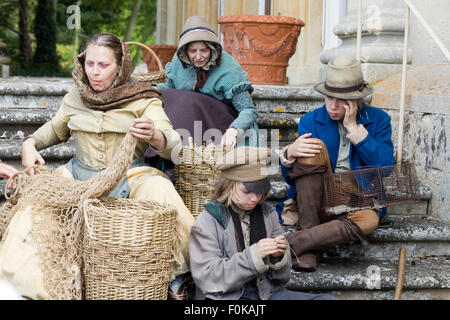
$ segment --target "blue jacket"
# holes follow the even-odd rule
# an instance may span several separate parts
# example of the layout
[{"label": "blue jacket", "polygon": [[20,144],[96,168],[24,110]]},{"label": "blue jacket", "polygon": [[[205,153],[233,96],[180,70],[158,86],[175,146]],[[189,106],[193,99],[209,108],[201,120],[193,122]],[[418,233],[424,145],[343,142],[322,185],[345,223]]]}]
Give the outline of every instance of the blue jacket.
[{"label": "blue jacket", "polygon": [[[367,137],[356,145],[351,144],[349,154],[349,161],[351,170],[361,169],[367,167],[387,166],[395,164],[394,155],[394,147],[391,139],[392,129],[390,121],[391,119],[387,113],[380,109],[364,104],[357,116],[357,124],[362,124],[368,132]],[[315,110],[304,115],[300,120],[298,127],[298,134],[300,136],[306,133],[312,133],[312,138],[318,138],[322,140],[326,146],[328,151],[333,172],[336,166],[340,141],[340,136],[338,131],[337,122],[329,117],[325,104],[323,106]],[[287,198],[294,198],[296,194],[295,182],[286,175],[292,169],[281,166],[282,174],[285,180],[290,186],[288,191]],[[283,202],[277,203],[277,211],[280,216],[283,208]],[[380,220],[386,215],[386,208],[380,209]]]}]

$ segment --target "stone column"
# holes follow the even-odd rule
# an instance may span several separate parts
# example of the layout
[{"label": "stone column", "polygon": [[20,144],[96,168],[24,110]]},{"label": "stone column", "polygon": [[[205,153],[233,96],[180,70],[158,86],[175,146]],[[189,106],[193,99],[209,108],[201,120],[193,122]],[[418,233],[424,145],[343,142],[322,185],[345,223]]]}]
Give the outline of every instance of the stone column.
[{"label": "stone column", "polygon": [[182,30],[183,25],[184,21],[184,9],[183,0],[158,0],[157,5],[157,18],[156,43],[161,44],[178,45],[178,37]]},{"label": "stone column", "polygon": [[214,31],[217,32],[218,30],[217,26],[218,26],[217,20],[218,16],[218,1],[204,0],[185,0],[185,20],[191,16],[203,16],[207,20]]},{"label": "stone column", "polygon": [[0,39],[0,76],[3,77],[9,77],[10,75],[10,70],[11,58],[8,57],[2,54],[2,50],[6,48],[6,44]]},{"label": "stone column", "polygon": [[157,44],[165,44],[176,45],[178,44],[179,36],[182,32],[184,23],[187,18],[191,16],[198,15],[205,17],[215,32],[218,32],[218,25],[217,21],[219,9],[219,0],[158,0],[157,5],[157,31],[156,40]]},{"label": "stone column", "polygon": [[[390,74],[401,71],[403,56],[404,30],[406,7],[402,1],[392,0],[363,0],[362,18],[361,61],[365,79],[372,84],[381,80]],[[320,55],[320,59],[324,65],[337,56],[344,55],[348,55],[356,57],[356,50],[358,14],[358,0],[348,0],[348,9],[346,18],[339,24],[334,27],[333,32],[342,40],[342,44],[339,48],[334,48],[322,51]],[[411,63],[411,50],[409,50],[408,57],[408,63]],[[320,78],[324,77],[323,69]]]},{"label": "stone column", "polygon": [[224,9],[223,15],[240,14],[258,14],[259,5],[259,1],[251,0],[222,0],[223,2],[223,11]]},{"label": "stone column", "polygon": [[322,65],[319,58],[322,47],[322,12],[323,8],[322,1],[312,0],[272,0],[271,15],[277,15],[290,16],[300,18],[305,24],[301,31],[298,41],[296,51],[289,61],[289,65],[287,69],[288,85],[300,85],[319,82],[319,72]]}]

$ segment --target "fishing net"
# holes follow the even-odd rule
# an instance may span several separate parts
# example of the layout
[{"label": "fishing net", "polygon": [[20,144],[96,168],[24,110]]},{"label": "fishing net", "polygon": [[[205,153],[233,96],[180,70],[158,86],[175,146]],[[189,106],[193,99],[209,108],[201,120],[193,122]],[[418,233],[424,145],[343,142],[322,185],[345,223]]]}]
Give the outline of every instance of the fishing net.
[{"label": "fishing net", "polygon": [[32,205],[32,239],[40,260],[44,286],[48,293],[50,299],[83,299],[82,258],[84,223],[83,205],[85,200],[107,196],[118,184],[124,176],[132,161],[137,139],[127,133],[120,146],[119,150],[114,156],[109,166],[87,181],[78,181],[71,178],[67,178],[45,167],[34,167],[35,175],[29,177],[24,171],[14,176],[16,187],[14,193],[9,196],[0,210],[1,228],[1,236],[14,215]]}]

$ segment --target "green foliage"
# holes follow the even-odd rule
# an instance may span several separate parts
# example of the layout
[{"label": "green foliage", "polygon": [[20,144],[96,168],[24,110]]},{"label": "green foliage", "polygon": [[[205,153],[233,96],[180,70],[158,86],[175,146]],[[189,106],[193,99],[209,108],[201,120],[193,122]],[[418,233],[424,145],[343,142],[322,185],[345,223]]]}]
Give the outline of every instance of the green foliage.
[{"label": "green foliage", "polygon": [[52,18],[52,9],[50,0],[38,0],[34,22],[34,33],[36,40],[36,47],[34,55],[32,68],[34,74],[38,75],[42,74],[51,76],[58,75],[60,71],[56,49],[56,29],[55,22]]},{"label": "green foliage", "polygon": [[12,0],[5,0],[0,2],[0,38],[6,43],[7,47],[2,53],[12,58],[13,59],[12,66],[13,69],[17,69],[20,65],[22,61],[22,57],[20,56],[19,47],[18,24],[17,25],[18,15],[18,10],[17,6],[16,1]]},{"label": "green foliage", "polygon": [[57,52],[59,59],[61,72],[65,75],[70,76],[72,72],[74,64],[73,63],[73,44],[63,44],[61,43],[56,45]]},{"label": "green foliage", "polygon": [[[81,28],[79,31],[79,46],[76,51],[80,52],[84,50],[87,42],[92,36],[98,33],[112,33],[116,35],[121,39],[124,39],[127,31],[127,27],[131,16],[135,0],[83,0],[80,6],[81,16]],[[154,43],[156,32],[156,0],[143,0],[133,33],[132,40],[145,43]],[[61,39],[61,43],[74,45],[75,30],[69,30],[65,25],[66,21],[69,16],[66,12],[68,6],[76,1],[64,0],[58,1],[58,25],[63,27],[58,29],[58,39]],[[133,59],[140,51],[136,46],[132,46],[130,51]]]},{"label": "green foliage", "polygon": [[[35,64],[35,68],[24,68],[19,46],[19,19],[18,0],[0,0],[0,37],[8,46],[4,53],[13,59],[13,75],[48,76],[70,76],[72,69],[75,39],[77,35],[76,30],[67,28],[67,19],[72,15],[66,11],[69,6],[77,4],[77,0],[57,0],[56,23],[52,23],[52,0],[28,0],[28,18],[29,34],[32,42]],[[87,42],[94,34],[105,32],[116,34],[119,38],[124,39],[135,2],[135,0],[81,0],[80,6],[81,14],[81,28],[78,32],[78,46],[75,50],[76,54],[83,51]],[[150,44],[155,43],[156,31],[156,6],[157,0],[143,0],[132,36],[130,40]],[[141,57],[140,49],[136,46],[131,46],[131,50],[133,61],[137,62]],[[44,2],[46,6],[39,9],[44,11],[38,11],[39,5],[43,6]],[[45,66],[42,64],[52,61],[52,66],[50,63]],[[43,41],[38,40],[38,34]]]}]

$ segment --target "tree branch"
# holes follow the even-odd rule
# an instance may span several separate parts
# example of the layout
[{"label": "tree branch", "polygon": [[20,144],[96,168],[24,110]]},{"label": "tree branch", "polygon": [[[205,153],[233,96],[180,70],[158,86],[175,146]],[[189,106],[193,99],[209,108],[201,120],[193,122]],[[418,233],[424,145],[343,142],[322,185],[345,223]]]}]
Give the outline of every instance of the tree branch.
[{"label": "tree branch", "polygon": [[1,26],[10,30],[11,31],[12,31],[17,34],[20,35],[21,33],[20,31],[16,30],[12,27],[1,21],[0,22],[0,26]]}]

